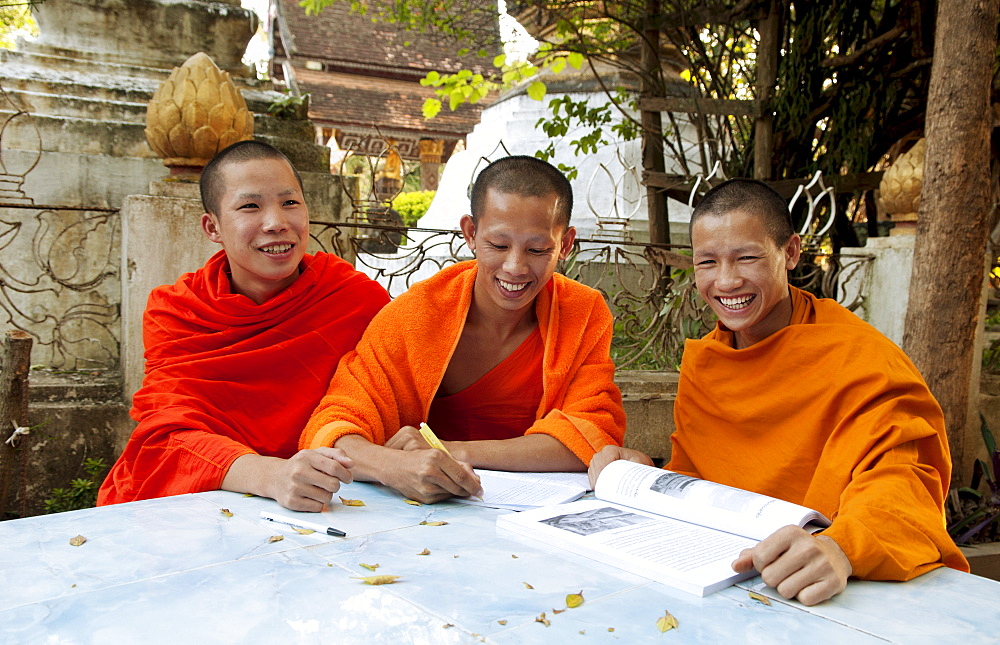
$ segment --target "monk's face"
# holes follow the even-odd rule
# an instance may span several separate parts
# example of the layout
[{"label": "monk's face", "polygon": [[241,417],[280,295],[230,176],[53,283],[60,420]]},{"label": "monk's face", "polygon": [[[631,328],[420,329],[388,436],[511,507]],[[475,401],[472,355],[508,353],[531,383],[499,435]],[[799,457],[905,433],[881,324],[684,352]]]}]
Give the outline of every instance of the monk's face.
[{"label": "monk's face", "polygon": [[226,165],[222,170],[224,190],[219,201],[218,213],[202,215],[203,230],[211,240],[221,244],[226,252],[230,266],[232,292],[245,295],[260,304],[294,282],[308,242],[308,212],[301,189],[290,165],[282,159],[258,159]]},{"label": "monk's face", "polygon": [[780,246],[769,236],[762,218],[750,213],[737,211],[721,215],[705,215],[696,220],[692,228],[692,241],[696,284],[699,292],[725,326],[735,332],[736,348],[744,348],[760,341],[789,324],[791,315],[791,302],[788,289],[787,272],[795,267],[799,257],[800,239],[794,234],[784,246]]},{"label": "monk's face", "polygon": [[495,313],[522,311],[531,306],[539,292],[551,278],[559,261],[566,258],[572,248],[576,233],[575,229],[562,224],[557,213],[558,200],[555,194],[539,197],[517,195],[498,192],[491,189],[487,193],[483,210],[475,224],[469,215],[462,218],[461,227],[469,248],[475,253],[478,269],[475,286],[475,301],[478,307],[487,307]]}]

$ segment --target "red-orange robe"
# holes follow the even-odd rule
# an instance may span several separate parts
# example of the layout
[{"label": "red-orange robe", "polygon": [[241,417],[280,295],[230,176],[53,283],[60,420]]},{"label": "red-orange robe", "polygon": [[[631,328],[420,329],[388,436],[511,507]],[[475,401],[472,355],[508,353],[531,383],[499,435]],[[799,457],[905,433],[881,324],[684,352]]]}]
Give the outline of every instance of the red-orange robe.
[{"label": "red-orange robe", "polygon": [[968,572],[968,564],[943,527],[943,504],[950,480],[951,464],[942,411],[914,366],[902,351],[878,331],[835,302],[790,287],[793,306],[792,324],[746,349],[733,349],[733,334],[720,325],[703,339],[687,341],[681,368],[669,469],[723,484],[750,490],[816,509],[834,520],[824,534],[832,537],[850,558],[855,577],[877,580],[906,580],[944,564]]},{"label": "red-orange robe", "polygon": [[[331,446],[345,434],[357,434],[381,446],[404,426],[417,426],[428,418],[428,412],[462,333],[471,303],[477,268],[472,260],[446,267],[430,278],[416,284],[378,313],[355,350],[344,357],[322,401],[305,427],[300,442],[301,447]],[[534,306],[543,345],[543,393],[534,414],[535,420],[524,434],[547,434],[559,440],[586,464],[605,445],[621,445],[625,424],[620,392],[613,380],[615,368],[609,354],[614,319],[599,292],[556,273],[538,295]]]},{"label": "red-orange robe", "polygon": [[143,323],[146,364],[143,385],[133,398],[132,416],[139,424],[99,491],[98,505],[218,489],[232,463],[243,454],[257,454],[287,458],[295,454],[300,430],[321,397],[342,355],[353,348],[374,315],[389,301],[384,289],[345,261],[326,253],[303,257],[301,274],[290,286],[260,305],[230,290],[229,267],[225,252],[218,252],[197,272],[183,275],[177,283],[156,288],[150,293]]}]

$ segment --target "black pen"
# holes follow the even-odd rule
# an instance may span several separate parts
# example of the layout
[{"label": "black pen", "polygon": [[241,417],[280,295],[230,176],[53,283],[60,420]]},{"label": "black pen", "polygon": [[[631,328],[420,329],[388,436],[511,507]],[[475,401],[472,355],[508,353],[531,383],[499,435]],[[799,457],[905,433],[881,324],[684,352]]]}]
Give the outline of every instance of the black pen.
[{"label": "black pen", "polygon": [[332,536],[341,537],[346,537],[346,533],[338,529],[311,522],[299,520],[292,518],[271,513],[264,511],[260,511],[260,517],[265,520],[289,526],[293,528],[300,528],[312,530],[321,533]]}]

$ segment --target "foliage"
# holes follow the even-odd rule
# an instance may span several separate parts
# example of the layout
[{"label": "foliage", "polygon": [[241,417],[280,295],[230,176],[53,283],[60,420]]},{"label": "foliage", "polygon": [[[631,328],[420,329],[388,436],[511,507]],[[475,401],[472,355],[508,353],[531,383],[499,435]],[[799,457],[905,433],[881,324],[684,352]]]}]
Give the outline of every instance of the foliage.
[{"label": "foliage", "polygon": [[399,213],[403,220],[404,225],[408,227],[412,227],[417,225],[418,221],[427,211],[436,193],[436,191],[418,191],[401,193],[392,200],[391,207]]},{"label": "foliage", "polygon": [[86,476],[72,480],[67,488],[55,488],[50,491],[50,497],[44,501],[45,513],[56,513],[87,508],[95,506],[98,492],[107,464],[100,458],[86,458],[83,465]]},{"label": "foliage", "polygon": [[268,114],[280,119],[305,119],[310,94],[306,93],[298,95],[294,95],[290,91],[286,91],[283,95],[270,103],[267,108]]},{"label": "foliage", "polygon": [[16,3],[10,2],[0,2],[0,48],[12,49],[16,48],[16,36],[23,35],[38,36],[38,27],[31,14],[30,8],[32,4],[38,4],[33,0],[21,0]]},{"label": "foliage", "polygon": [[[953,493],[950,501],[951,521],[948,527],[949,534],[954,538],[956,544],[967,544],[975,542],[990,542],[1000,540],[1000,474],[1000,450],[992,433],[984,417],[980,413],[981,425],[981,432],[987,451],[988,461],[977,459],[974,466],[971,486],[958,489],[957,494]],[[987,490],[983,493],[979,487],[985,481]]]}]

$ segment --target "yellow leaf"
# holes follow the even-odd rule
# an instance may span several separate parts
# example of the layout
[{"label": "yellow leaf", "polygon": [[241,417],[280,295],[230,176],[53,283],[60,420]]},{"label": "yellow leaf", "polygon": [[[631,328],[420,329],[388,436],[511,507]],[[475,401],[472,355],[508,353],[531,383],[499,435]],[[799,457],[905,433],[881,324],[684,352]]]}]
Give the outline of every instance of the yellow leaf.
[{"label": "yellow leaf", "polygon": [[521,583],[528,589],[534,589],[534,587],[528,583],[526,582]]},{"label": "yellow leaf", "polygon": [[422,506],[422,504],[413,500],[408,499],[404,499],[404,503],[415,506]]},{"label": "yellow leaf", "polygon": [[430,555],[431,552],[426,548],[416,555]]},{"label": "yellow leaf", "polygon": [[455,626],[454,625],[454,624],[447,623],[442,626],[443,629],[447,629]]},{"label": "yellow leaf", "polygon": [[499,620],[496,622],[500,625],[505,625],[507,624],[507,620]]},{"label": "yellow leaf", "polygon": [[227,517],[233,517],[234,514],[228,509],[224,508],[220,509],[220,512]]},{"label": "yellow leaf", "polygon": [[610,627],[606,630],[609,632],[614,632],[615,630],[615,628],[614,627]]},{"label": "yellow leaf", "polygon": [[429,522],[427,521],[423,521],[419,523],[421,524],[419,525],[435,526],[441,526],[449,524],[447,523],[449,522],[443,521],[433,521]]},{"label": "yellow leaf", "polygon": [[546,617],[545,612],[542,612],[540,616],[535,618],[535,622],[539,622],[545,625],[546,627],[550,626],[550,622]]},{"label": "yellow leaf", "polygon": [[752,591],[748,592],[748,594],[751,599],[759,602],[767,606],[771,606],[770,600],[766,597],[762,595]]},{"label": "yellow leaf", "polygon": [[268,543],[272,543],[276,542],[281,541],[284,539],[284,535],[273,535],[268,539]]},{"label": "yellow leaf", "polygon": [[70,545],[75,546],[80,546],[84,544],[87,540],[83,535],[77,535],[69,540]]},{"label": "yellow leaf", "polygon": [[296,532],[300,534],[307,535],[314,533],[315,533],[315,530],[311,529],[295,527],[293,527]]},{"label": "yellow leaf", "polygon": [[656,621],[656,625],[659,631],[662,633],[678,627],[678,621],[669,611],[665,611],[665,615]]},{"label": "yellow leaf", "polygon": [[541,81],[536,80],[529,85],[526,91],[527,95],[532,99],[540,102],[544,97],[547,91],[545,83]]},{"label": "yellow leaf", "polygon": [[692,77],[692,74],[690,70],[682,70],[679,74],[682,79],[688,82],[690,82]]},{"label": "yellow leaf", "polygon": [[568,610],[564,609],[557,609],[553,608],[552,611],[553,614],[557,614],[556,615],[564,612]]},{"label": "yellow leaf", "polygon": [[355,577],[353,578],[362,580],[365,584],[374,585],[392,584],[401,577],[400,576],[388,575],[375,575],[377,576],[359,577]]},{"label": "yellow leaf", "polygon": [[585,635],[585,630],[579,630],[579,634],[581,635]]},{"label": "yellow leaf", "polygon": [[373,564],[359,563],[359,566],[374,572],[381,565],[377,564]]},{"label": "yellow leaf", "polygon": [[365,506],[365,504],[362,500],[347,499],[340,497],[342,504],[346,506],[351,506],[358,507]]},{"label": "yellow leaf", "polygon": [[513,559],[517,559],[518,557],[517,555],[513,554],[511,554],[511,556]]},{"label": "yellow leaf", "polygon": [[256,497],[257,496],[251,493],[246,493],[241,496],[244,498]]},{"label": "yellow leaf", "polygon": [[457,555],[453,555],[453,558],[457,558],[455,559],[459,558],[459,555],[455,554]]},{"label": "yellow leaf", "polygon": [[584,600],[581,589],[580,593],[570,594],[566,595],[566,604],[568,608],[575,608],[583,604]]}]

